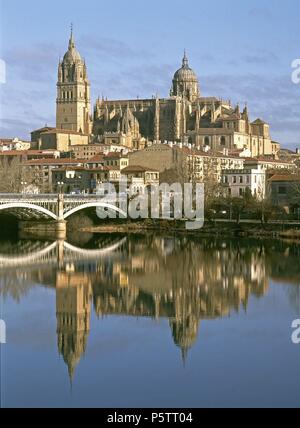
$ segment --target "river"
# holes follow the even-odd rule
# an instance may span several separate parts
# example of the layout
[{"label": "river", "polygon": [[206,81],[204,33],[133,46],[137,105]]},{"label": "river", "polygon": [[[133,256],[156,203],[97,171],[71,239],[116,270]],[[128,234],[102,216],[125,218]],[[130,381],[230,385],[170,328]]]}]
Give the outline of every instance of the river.
[{"label": "river", "polygon": [[161,236],[81,235],[62,241],[29,240],[10,237],[0,240],[0,273],[1,317],[6,323],[6,344],[1,346],[1,406],[6,407],[230,407],[300,406],[300,346],[292,342],[292,322],[300,317],[300,245],[294,242]]}]

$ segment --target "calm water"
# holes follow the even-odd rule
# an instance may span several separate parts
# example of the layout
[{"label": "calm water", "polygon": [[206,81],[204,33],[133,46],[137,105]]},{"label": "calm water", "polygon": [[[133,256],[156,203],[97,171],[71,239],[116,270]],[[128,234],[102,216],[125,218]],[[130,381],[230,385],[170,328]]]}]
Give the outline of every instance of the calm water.
[{"label": "calm water", "polygon": [[300,316],[300,245],[287,242],[247,240],[228,240],[145,237],[99,237],[81,236],[66,242],[52,242],[8,239],[0,242],[0,269],[1,317],[7,323],[7,344],[1,346],[1,386],[2,406],[99,407],[187,407],[220,406],[300,406],[300,345],[294,345],[291,340],[291,322]]}]

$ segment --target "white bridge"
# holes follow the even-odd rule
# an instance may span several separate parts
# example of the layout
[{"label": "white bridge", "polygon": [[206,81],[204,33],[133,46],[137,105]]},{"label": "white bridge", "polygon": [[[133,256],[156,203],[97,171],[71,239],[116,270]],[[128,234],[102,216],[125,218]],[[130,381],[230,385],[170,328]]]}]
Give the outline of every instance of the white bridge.
[{"label": "white bridge", "polygon": [[78,212],[90,208],[101,208],[114,211],[125,218],[128,215],[123,210],[118,207],[116,203],[112,202],[106,197],[98,195],[77,195],[55,194],[23,194],[0,194],[0,211],[7,211],[22,220],[31,219],[45,219],[59,221],[59,222],[67,220],[69,217]]},{"label": "white bridge", "polygon": [[52,265],[52,264],[72,262],[89,261],[95,261],[102,260],[107,258],[112,259],[121,255],[128,238],[111,238],[102,239],[98,247],[98,248],[91,249],[81,248],[73,245],[64,240],[59,240],[51,243],[47,242],[36,242],[26,241],[22,242],[22,248],[16,248],[17,252],[14,254],[2,254],[0,250],[0,266],[1,272],[7,268],[26,266]]}]

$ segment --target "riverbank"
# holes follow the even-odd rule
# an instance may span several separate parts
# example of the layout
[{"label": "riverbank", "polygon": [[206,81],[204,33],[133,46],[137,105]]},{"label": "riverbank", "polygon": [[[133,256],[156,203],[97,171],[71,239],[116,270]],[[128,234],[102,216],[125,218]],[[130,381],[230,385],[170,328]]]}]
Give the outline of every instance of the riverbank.
[{"label": "riverbank", "polygon": [[80,228],[78,231],[99,234],[143,234],[151,232],[181,234],[203,236],[230,237],[234,236],[245,237],[277,238],[300,239],[300,223],[296,222],[271,222],[262,224],[261,222],[254,220],[241,220],[239,224],[235,221],[222,220],[210,221],[205,222],[204,227],[200,229],[188,230],[185,227],[185,222],[181,221],[153,220],[144,220],[144,221],[120,223],[116,222],[105,223],[98,225]]}]

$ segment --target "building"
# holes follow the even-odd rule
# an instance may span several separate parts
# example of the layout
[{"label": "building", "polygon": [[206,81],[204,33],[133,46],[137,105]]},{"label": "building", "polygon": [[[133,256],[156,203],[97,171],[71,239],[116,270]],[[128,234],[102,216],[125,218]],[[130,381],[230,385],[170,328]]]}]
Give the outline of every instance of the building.
[{"label": "building", "polygon": [[247,168],[261,169],[265,171],[274,170],[286,170],[292,172],[296,170],[296,166],[293,160],[284,160],[274,159],[266,157],[259,157],[255,158],[246,158],[244,164],[246,169]]},{"label": "building", "polygon": [[90,135],[91,131],[90,102],[90,85],[87,74],[87,67],[76,48],[72,29],[71,33],[68,50],[64,56],[63,61],[59,61],[58,71],[57,94],[56,128],[62,130],[66,130]]},{"label": "building", "polygon": [[71,150],[75,158],[84,159],[89,159],[92,157],[100,154],[107,155],[110,153],[121,153],[126,156],[129,152],[129,149],[125,146],[113,144],[95,143],[91,143],[87,145],[80,145],[76,146],[76,145],[71,147]]},{"label": "building", "polygon": [[233,107],[230,102],[214,97],[201,97],[198,78],[195,72],[191,69],[186,52],[182,62],[182,67],[175,72],[169,98],[163,98],[153,97],[149,99],[121,100],[107,100],[98,98],[94,110],[93,134],[99,138],[118,133],[124,128],[124,122],[126,118],[130,117],[133,129],[138,131],[141,137],[147,141],[162,142],[168,141],[187,142],[200,149],[207,147],[217,151],[225,149],[236,150],[250,149],[252,156],[267,155],[276,155],[280,149],[279,143],[273,142],[271,138],[269,125],[259,118],[251,123],[247,105],[241,112],[239,105]]},{"label": "building", "polygon": [[129,166],[129,159],[128,155],[123,155],[122,153],[114,152],[115,153],[110,153],[105,156],[104,159],[104,165],[108,167],[115,167],[121,170]]},{"label": "building", "polygon": [[25,170],[32,178],[32,184],[37,185],[41,192],[47,192],[52,191],[52,187],[53,183],[52,175],[54,170],[64,167],[70,167],[75,168],[84,166],[84,160],[68,159],[37,159],[39,160],[34,160],[23,162],[22,166]]},{"label": "building", "polygon": [[126,177],[127,179],[128,186],[131,186],[131,191],[134,193],[144,193],[146,188],[150,186],[159,186],[159,171],[152,169],[136,165],[132,165],[127,167],[122,170],[122,175]]},{"label": "building", "polygon": [[[252,156],[268,155],[276,156],[280,149],[279,143],[272,141],[269,125],[261,119],[251,121],[247,105],[241,111],[239,105],[232,106],[230,101],[214,97],[203,97],[200,91],[199,79],[190,65],[185,51],[181,66],[174,74],[169,95],[162,98],[155,96],[143,99],[139,98],[127,100],[110,100],[98,97],[91,117],[90,84],[88,77],[87,66],[76,47],[73,32],[71,31],[68,49],[58,67],[57,95],[56,104],[56,130],[78,133],[89,136],[91,142],[99,142],[109,145],[124,146],[132,150],[141,150],[148,146],[149,142],[165,142],[172,141],[191,144],[200,151],[209,146],[212,151],[250,149]],[[54,129],[46,127],[32,133],[32,140],[36,141],[44,133],[54,133]],[[50,144],[47,137],[43,144]],[[73,141],[70,145],[82,144]],[[55,137],[51,138],[52,145]]]},{"label": "building", "polygon": [[24,162],[32,160],[45,159],[56,159],[60,157],[60,153],[58,151],[54,150],[12,150],[10,151],[6,151],[0,152],[0,160],[4,161],[8,161],[10,162],[14,160],[21,163]]},{"label": "building", "polygon": [[161,181],[170,181],[176,182],[176,180],[188,182],[191,180],[195,181],[202,182],[209,178],[217,182],[221,182],[221,178],[222,170],[227,169],[243,169],[245,160],[238,155],[229,155],[228,152],[220,153],[210,151],[206,152],[177,144],[169,143],[171,144],[155,144],[140,151],[129,153],[129,165],[139,165],[148,168],[154,169],[159,171]]},{"label": "building", "polygon": [[264,170],[260,169],[245,169],[241,170],[224,170],[222,173],[222,183],[226,190],[224,195],[235,198],[238,197],[243,197],[246,193],[248,189],[253,196],[260,200],[264,199],[266,195],[266,174]]},{"label": "building", "polygon": [[295,174],[290,174],[290,175],[278,173],[272,176],[268,181],[269,192],[270,192],[272,203],[275,206],[281,207],[288,213],[293,213],[298,215],[298,220],[300,217],[300,176]]},{"label": "building", "polygon": [[98,182],[103,176],[103,168],[89,168],[82,166],[70,167],[72,166],[64,166],[64,167],[56,169],[52,171],[52,187],[53,191],[58,192],[82,194],[87,194],[94,193],[96,189]]},{"label": "building", "polygon": [[50,127],[47,126],[40,128],[31,132],[31,143],[35,143],[36,145],[37,148],[40,138],[41,134],[45,132],[50,131],[55,129],[54,127]]},{"label": "building", "polygon": [[16,150],[17,151],[26,150],[30,150],[31,148],[31,142],[24,141],[17,139],[19,138],[16,138],[12,139],[0,139],[0,152],[8,151],[12,151]]},{"label": "building", "polygon": [[52,130],[45,131],[41,133],[38,142],[38,148],[44,150],[52,149],[53,150],[57,150],[61,152],[68,152],[72,150],[72,146],[84,145],[87,146],[89,142],[89,135],[78,132],[71,131],[58,129],[50,129]]}]

